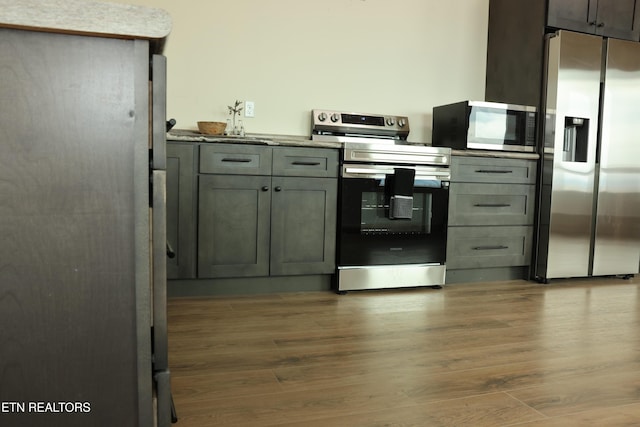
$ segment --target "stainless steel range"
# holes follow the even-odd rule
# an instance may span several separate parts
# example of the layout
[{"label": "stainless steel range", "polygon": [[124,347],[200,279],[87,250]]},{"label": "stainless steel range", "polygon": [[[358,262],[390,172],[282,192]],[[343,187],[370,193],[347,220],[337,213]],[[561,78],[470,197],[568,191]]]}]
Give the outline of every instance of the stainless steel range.
[{"label": "stainless steel range", "polygon": [[312,110],[312,141],[340,141],[343,147],[341,159],[338,234],[337,291],[426,286],[439,287],[445,283],[446,234],[449,198],[450,162],[450,149],[408,144],[409,122],[407,117],[353,113],[323,110]]}]

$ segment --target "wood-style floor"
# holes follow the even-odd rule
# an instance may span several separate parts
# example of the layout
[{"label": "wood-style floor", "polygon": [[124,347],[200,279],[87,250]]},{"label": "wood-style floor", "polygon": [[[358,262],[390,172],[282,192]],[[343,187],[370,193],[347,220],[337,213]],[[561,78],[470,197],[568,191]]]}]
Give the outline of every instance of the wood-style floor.
[{"label": "wood-style floor", "polygon": [[168,303],[170,356],[173,394],[180,427],[203,426],[516,426],[640,426],[640,277],[628,280],[614,278],[552,281],[549,286],[523,281],[445,286],[442,290],[424,289],[354,292],[341,296],[329,292],[297,293],[256,296],[172,299]]}]

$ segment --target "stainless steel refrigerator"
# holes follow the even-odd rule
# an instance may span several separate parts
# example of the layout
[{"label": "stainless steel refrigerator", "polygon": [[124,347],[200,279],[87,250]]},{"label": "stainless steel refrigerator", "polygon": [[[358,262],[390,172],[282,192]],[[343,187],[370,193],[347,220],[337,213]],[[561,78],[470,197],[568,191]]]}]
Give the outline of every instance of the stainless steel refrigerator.
[{"label": "stainless steel refrigerator", "polygon": [[546,75],[543,81],[543,106],[547,106],[545,114],[538,230],[535,267],[535,278],[544,282],[556,278],[637,274],[640,262],[640,43],[558,30],[546,39]]}]

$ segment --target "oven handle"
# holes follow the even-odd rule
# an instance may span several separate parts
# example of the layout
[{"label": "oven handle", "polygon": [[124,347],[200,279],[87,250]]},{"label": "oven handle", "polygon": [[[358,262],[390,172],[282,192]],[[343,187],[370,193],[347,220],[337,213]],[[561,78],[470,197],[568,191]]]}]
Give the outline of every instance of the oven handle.
[{"label": "oven handle", "polygon": [[[342,177],[345,178],[386,179],[386,175],[394,174],[394,167],[384,167],[364,165],[344,165],[342,172]],[[446,181],[450,181],[450,170],[441,168],[412,167],[415,171],[415,180]],[[404,167],[399,165],[398,167]]]}]

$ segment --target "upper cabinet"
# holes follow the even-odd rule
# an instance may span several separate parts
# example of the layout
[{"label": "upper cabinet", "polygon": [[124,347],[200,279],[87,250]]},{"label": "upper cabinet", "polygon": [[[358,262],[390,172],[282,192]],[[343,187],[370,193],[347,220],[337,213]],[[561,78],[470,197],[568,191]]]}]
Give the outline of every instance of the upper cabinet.
[{"label": "upper cabinet", "polygon": [[567,30],[636,41],[640,40],[640,0],[489,0],[485,100],[513,104],[539,106],[542,89],[545,40],[545,33],[550,33],[560,30]]},{"label": "upper cabinet", "polygon": [[564,29],[623,39],[640,40],[640,0],[548,0],[548,26],[553,28]]}]

